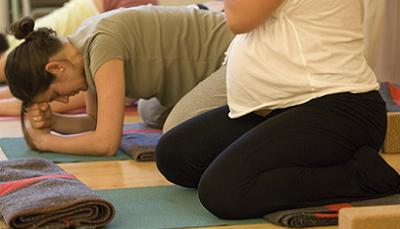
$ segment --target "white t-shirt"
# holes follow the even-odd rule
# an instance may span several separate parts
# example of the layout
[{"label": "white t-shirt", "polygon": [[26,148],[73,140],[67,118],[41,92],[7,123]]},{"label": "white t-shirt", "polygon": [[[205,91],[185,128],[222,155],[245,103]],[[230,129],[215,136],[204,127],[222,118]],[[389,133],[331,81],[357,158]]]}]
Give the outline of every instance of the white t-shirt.
[{"label": "white t-shirt", "polygon": [[304,103],[312,99],[329,94],[344,92],[359,93],[375,90],[379,87],[374,74],[368,65],[363,55],[363,34],[362,30],[363,12],[363,0],[286,0],[282,4],[265,23],[248,33],[237,35],[232,42],[227,52],[227,97],[230,110],[229,117],[236,118],[257,110],[284,108]]}]

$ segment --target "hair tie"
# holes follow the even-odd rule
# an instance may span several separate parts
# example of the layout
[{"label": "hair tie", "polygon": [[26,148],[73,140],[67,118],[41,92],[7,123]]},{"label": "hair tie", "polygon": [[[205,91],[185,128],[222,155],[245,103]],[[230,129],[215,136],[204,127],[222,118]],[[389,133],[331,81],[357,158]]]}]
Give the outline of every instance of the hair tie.
[{"label": "hair tie", "polygon": [[26,42],[27,41],[31,39],[34,32],[35,31],[33,31],[29,32],[25,37]]}]

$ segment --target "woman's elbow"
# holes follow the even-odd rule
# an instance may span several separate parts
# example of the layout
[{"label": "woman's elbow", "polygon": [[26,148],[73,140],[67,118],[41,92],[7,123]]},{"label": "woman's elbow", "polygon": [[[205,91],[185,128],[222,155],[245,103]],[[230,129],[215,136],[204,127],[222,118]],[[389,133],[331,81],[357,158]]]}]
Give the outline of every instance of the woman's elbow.
[{"label": "woman's elbow", "polygon": [[119,149],[120,144],[112,144],[108,147],[107,148],[106,150],[105,150],[103,155],[106,156],[115,156],[117,153]]},{"label": "woman's elbow", "polygon": [[117,151],[118,152],[120,145],[120,140],[118,141],[109,140],[105,140],[104,139],[103,144],[98,144],[97,153],[95,153],[99,156],[106,156],[108,157],[116,155]]},{"label": "woman's elbow", "polygon": [[227,25],[229,29],[233,34],[238,35],[236,34],[241,34],[249,32],[253,30],[254,28],[254,26],[240,22],[241,21],[229,20],[227,21]]},{"label": "woman's elbow", "polygon": [[115,156],[117,154],[118,150],[118,148],[113,149],[115,148],[111,149],[109,149],[102,152],[101,156],[110,157]]}]

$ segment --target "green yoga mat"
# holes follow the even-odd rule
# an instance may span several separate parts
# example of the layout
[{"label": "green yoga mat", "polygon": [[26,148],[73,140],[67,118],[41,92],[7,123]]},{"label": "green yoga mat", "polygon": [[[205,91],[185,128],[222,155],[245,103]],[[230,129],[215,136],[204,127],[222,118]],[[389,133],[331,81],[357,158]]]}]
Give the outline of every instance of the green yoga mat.
[{"label": "green yoga mat", "polygon": [[120,150],[115,156],[110,157],[100,156],[80,156],[64,154],[47,152],[43,152],[33,151],[29,149],[23,138],[0,138],[0,146],[8,159],[34,158],[42,158],[47,159],[56,163],[84,162],[93,161],[123,160],[129,160],[130,158]]},{"label": "green yoga mat", "polygon": [[198,198],[197,191],[176,186],[159,186],[155,187],[135,188],[124,189],[102,190],[96,192],[105,199],[111,201],[116,209],[116,215],[113,221],[106,228],[114,229],[151,228],[177,228],[200,227],[228,225],[241,224],[250,224],[267,223],[266,219],[236,220],[222,220],[213,215],[202,206]]}]

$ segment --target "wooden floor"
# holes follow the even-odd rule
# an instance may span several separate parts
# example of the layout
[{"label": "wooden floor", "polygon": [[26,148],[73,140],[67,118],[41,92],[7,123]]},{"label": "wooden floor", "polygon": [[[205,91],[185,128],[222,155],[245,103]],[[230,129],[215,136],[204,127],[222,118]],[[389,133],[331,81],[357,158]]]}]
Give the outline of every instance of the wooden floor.
[{"label": "wooden floor", "polygon": [[[139,187],[166,185],[170,185],[170,183],[164,179],[158,171],[154,162],[119,161],[108,161],[104,162],[67,163],[58,165],[69,173],[74,175],[86,185],[93,189],[111,189],[116,188]],[[254,225],[242,225],[218,227],[211,227],[214,228],[225,228],[230,229],[234,228],[239,229],[273,229],[284,228],[268,224],[258,224]],[[385,154],[384,157],[396,170],[400,172],[400,154],[396,155],[391,155]],[[7,129],[1,128],[8,125],[10,121],[0,121],[0,136],[14,136],[19,134],[13,133],[13,131],[17,132],[20,130]],[[313,229],[333,229],[338,227],[332,226],[334,227],[313,227]],[[0,160],[6,159],[3,153],[0,150]],[[7,228],[4,223],[0,222],[0,228]]]}]

